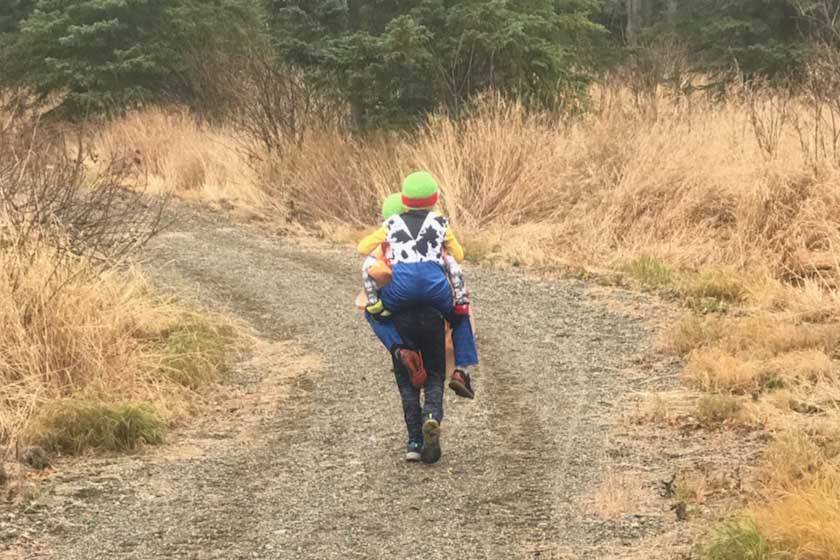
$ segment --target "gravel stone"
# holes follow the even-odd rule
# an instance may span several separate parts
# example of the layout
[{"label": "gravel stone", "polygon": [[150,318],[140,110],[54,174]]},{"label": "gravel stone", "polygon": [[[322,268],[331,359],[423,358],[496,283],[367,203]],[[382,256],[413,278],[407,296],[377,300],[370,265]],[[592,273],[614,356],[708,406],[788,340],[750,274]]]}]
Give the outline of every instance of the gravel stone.
[{"label": "gravel stone", "polygon": [[[482,365],[475,371],[476,401],[464,401],[447,391],[442,438],[445,454],[437,466],[407,464],[403,459],[405,434],[400,403],[387,356],[352,304],[360,285],[359,260],[350,250],[272,236],[255,226],[230,224],[223,215],[182,207],[174,227],[149,246],[147,269],[156,282],[235,318],[269,341],[290,340],[321,359],[321,368],[287,381],[288,397],[262,402],[255,426],[240,430],[248,415],[235,404],[220,403],[216,423],[174,438],[170,445],[129,457],[89,459],[74,466],[74,476],[57,476],[44,486],[41,510],[29,520],[38,544],[27,557],[71,560],[188,558],[193,559],[302,559],[604,558],[603,543],[616,545],[667,530],[665,523],[639,516],[608,523],[595,519],[585,504],[606,470],[625,459],[610,441],[609,432],[619,420],[625,396],[645,384],[645,376],[629,377],[623,373],[633,359],[651,352],[654,327],[645,317],[654,307],[646,296],[617,290],[610,297],[638,313],[620,311],[582,281],[541,279],[521,273],[468,265],[465,270],[473,295]],[[254,384],[264,372],[240,371],[233,383]],[[187,440],[198,448],[194,454],[173,452]]]}]

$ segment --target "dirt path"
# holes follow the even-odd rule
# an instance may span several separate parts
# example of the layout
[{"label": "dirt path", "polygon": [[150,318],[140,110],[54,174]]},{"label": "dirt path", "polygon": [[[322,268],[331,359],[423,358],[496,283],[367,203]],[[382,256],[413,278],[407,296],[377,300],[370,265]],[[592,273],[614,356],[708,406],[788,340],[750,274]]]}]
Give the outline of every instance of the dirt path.
[{"label": "dirt path", "polygon": [[231,403],[219,401],[216,415],[179,436],[171,445],[133,457],[94,460],[56,476],[24,516],[29,520],[16,536],[32,544],[30,556],[57,559],[170,558],[219,559],[442,558],[604,558],[605,551],[632,548],[637,539],[666,531],[667,506],[654,522],[604,522],[594,514],[587,498],[622,453],[608,435],[619,421],[625,396],[661,372],[626,373],[633,358],[650,354],[653,329],[642,317],[653,309],[643,296],[618,291],[605,298],[578,281],[541,281],[511,273],[473,267],[466,270],[475,296],[483,365],[477,373],[478,399],[469,403],[447,394],[443,461],[434,467],[403,462],[405,436],[398,397],[386,355],[351,305],[359,286],[358,261],[349,250],[307,247],[226,222],[223,217],[184,210],[175,229],[159,238],[150,250],[150,270],[158,281],[239,319],[265,338],[318,359],[279,353],[274,361],[243,365],[231,390]]}]

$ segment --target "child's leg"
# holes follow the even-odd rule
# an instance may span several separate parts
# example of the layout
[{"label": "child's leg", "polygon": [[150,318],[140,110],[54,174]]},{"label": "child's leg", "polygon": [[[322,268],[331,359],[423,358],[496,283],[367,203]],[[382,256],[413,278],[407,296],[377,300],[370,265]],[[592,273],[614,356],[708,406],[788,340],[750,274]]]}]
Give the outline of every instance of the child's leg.
[{"label": "child's leg", "polygon": [[469,315],[456,317],[452,326],[452,341],[455,358],[455,365],[457,369],[464,369],[470,366],[474,366],[479,364],[476,344]]},{"label": "child's leg", "polygon": [[401,363],[408,372],[410,380],[415,387],[423,387],[427,379],[427,373],[425,369],[422,355],[404,340],[392,320],[376,320],[367,311],[365,315],[374,332],[386,348],[393,359]]},{"label": "child's leg", "polygon": [[368,305],[374,305],[379,299],[378,287],[373,279],[369,275],[370,267],[374,265],[376,261],[375,257],[370,256],[365,259],[362,269],[363,286]]},{"label": "child's leg", "polygon": [[365,317],[376,335],[391,355],[393,355],[395,349],[403,345],[403,341],[392,320],[376,321],[369,313],[365,312]]},{"label": "child's leg", "polygon": [[409,373],[396,358],[393,361],[396,381],[402,402],[408,438],[408,442],[422,443],[423,439],[422,432],[422,426],[423,418],[420,403],[420,389],[415,388],[410,382]]},{"label": "child's leg", "polygon": [[457,313],[451,288],[446,278],[443,274],[444,278],[443,285],[439,282],[430,282],[425,285],[430,290],[427,294],[428,302],[447,318],[452,327],[452,339],[456,369],[450,381],[449,385],[459,396],[472,399],[475,395],[467,368],[478,364],[478,358],[474,335],[472,331],[469,315]]},{"label": "child's leg", "polygon": [[479,364],[477,350],[471,324],[468,315],[458,315],[454,314],[455,306],[452,291],[447,278],[443,276],[443,281],[430,282],[426,284],[428,291],[426,295],[429,304],[448,319],[452,327],[452,337],[456,368],[462,369]]},{"label": "child's leg", "polygon": [[468,292],[466,288],[464,275],[460,266],[454,258],[446,256],[446,271],[452,288],[455,305],[465,305],[469,303]]}]

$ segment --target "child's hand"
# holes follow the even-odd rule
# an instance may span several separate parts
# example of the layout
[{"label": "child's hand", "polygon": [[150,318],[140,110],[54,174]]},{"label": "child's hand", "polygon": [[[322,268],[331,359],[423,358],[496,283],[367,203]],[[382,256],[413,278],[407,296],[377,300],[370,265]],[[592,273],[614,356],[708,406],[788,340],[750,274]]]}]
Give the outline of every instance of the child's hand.
[{"label": "child's hand", "polygon": [[454,306],[454,314],[462,316],[466,316],[470,315],[470,306],[468,302],[464,304],[459,304]]},{"label": "child's hand", "polygon": [[385,308],[384,304],[380,298],[373,304],[367,306],[366,310],[372,317],[377,318],[386,318],[391,316],[391,312]]}]

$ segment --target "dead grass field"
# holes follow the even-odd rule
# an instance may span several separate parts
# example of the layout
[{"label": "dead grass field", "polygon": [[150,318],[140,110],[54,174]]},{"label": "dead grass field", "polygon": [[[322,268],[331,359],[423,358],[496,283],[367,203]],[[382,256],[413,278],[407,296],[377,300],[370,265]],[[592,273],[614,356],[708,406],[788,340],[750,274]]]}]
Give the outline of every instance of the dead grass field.
[{"label": "dead grass field", "polygon": [[125,170],[124,160],[114,155],[98,155],[87,150],[84,137],[73,134],[73,127],[41,122],[38,116],[22,112],[0,113],[0,351],[0,444],[3,461],[25,452],[27,446],[36,445],[51,453],[79,454],[91,450],[132,450],[141,445],[161,443],[168,427],[195,412],[200,388],[222,380],[235,337],[233,327],[222,319],[196,312],[158,293],[125,258],[158,228],[157,203],[129,193],[124,187],[140,184]]},{"label": "dead grass field", "polygon": [[[402,175],[414,169],[427,169],[439,179],[443,190],[442,207],[478,257],[499,263],[549,267],[584,264],[596,268],[620,268],[641,257],[668,267],[658,271],[639,270],[643,282],[663,282],[671,270],[703,270],[703,282],[686,290],[723,290],[725,298],[737,297],[727,273],[749,271],[778,278],[805,277],[829,283],[837,271],[832,251],[840,237],[836,226],[840,197],[835,187],[840,175],[835,157],[809,145],[792,125],[780,129],[770,154],[751,123],[765,114],[754,107],[774,104],[772,93],[734,92],[728,103],[659,96],[646,102],[657,109],[640,111],[625,90],[605,88],[596,92],[594,113],[569,122],[527,112],[521,105],[492,98],[478,102],[473,114],[459,123],[438,115],[416,132],[355,138],[334,130],[312,130],[298,143],[255,157],[252,143],[245,147],[231,129],[199,126],[186,114],[155,109],[130,115],[103,130],[97,145],[102,152],[119,146],[136,154],[137,169],[157,187],[207,199],[237,201],[266,216],[302,224],[311,231],[359,230],[373,225],[381,197],[398,189]],[[807,121],[810,107],[791,102],[788,110]]]},{"label": "dead grass field", "polygon": [[[45,251],[13,286],[6,275],[0,278],[0,374],[2,379],[0,433],[7,448],[36,443],[50,450],[76,454],[91,448],[111,450],[130,449],[141,443],[160,443],[166,426],[192,414],[197,389],[222,379],[234,330],[222,320],[205,317],[158,295],[137,272],[107,272],[94,275],[83,261],[69,261],[56,271],[51,256]],[[11,254],[0,255],[3,270],[8,273],[24,265]]]},{"label": "dead grass field", "polygon": [[[593,89],[593,111],[572,121],[530,113],[518,104],[489,97],[477,103],[473,112],[460,122],[436,115],[415,132],[356,138],[332,129],[314,129],[278,151],[243,158],[233,130],[198,126],[185,115],[154,109],[131,115],[101,131],[99,146],[125,146],[137,152],[137,169],[158,186],[198,200],[227,201],[284,228],[348,241],[375,224],[380,199],[398,189],[401,176],[417,168],[431,171],[443,187],[442,211],[451,217],[472,258],[502,266],[522,266],[550,272],[597,273],[624,284],[659,293],[685,306],[685,320],[663,328],[662,350],[685,358],[685,385],[702,394],[687,414],[713,430],[746,425],[766,430],[775,441],[767,450],[762,496],[746,511],[711,537],[704,554],[711,559],[777,558],[838,559],[840,527],[838,469],[838,357],[840,353],[840,256],[840,155],[832,146],[840,116],[810,100],[760,88],[732,90],[725,101],[672,96],[662,92],[639,99],[620,87]],[[597,508],[608,518],[622,499],[615,479],[605,487]],[[670,418],[667,401],[652,405],[650,420]],[[702,480],[684,491],[697,499],[705,495]]]}]

